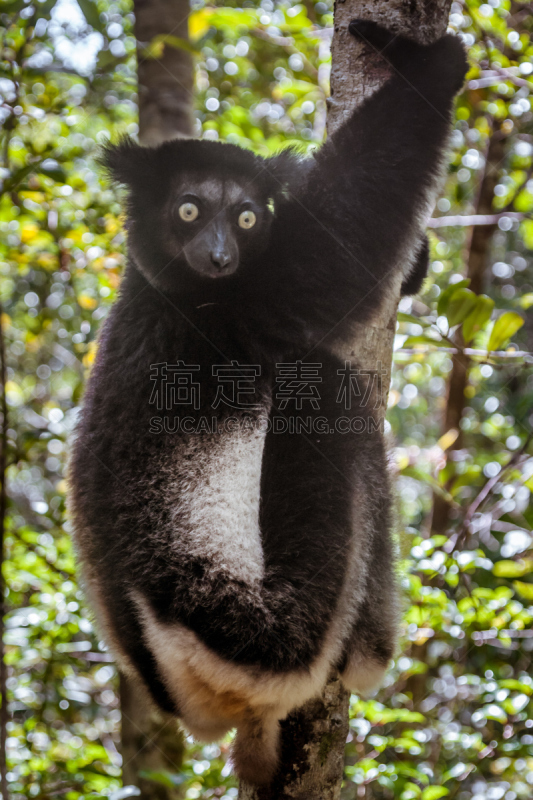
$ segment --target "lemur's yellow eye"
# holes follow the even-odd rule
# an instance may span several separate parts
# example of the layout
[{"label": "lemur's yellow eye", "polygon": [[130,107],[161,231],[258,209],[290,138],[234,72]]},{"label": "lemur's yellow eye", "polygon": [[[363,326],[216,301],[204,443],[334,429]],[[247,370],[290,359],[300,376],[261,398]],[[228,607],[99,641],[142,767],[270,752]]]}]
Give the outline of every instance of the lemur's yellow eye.
[{"label": "lemur's yellow eye", "polygon": [[187,222],[191,222],[197,219],[199,214],[199,210],[197,206],[191,202],[187,202],[182,204],[179,208],[179,215],[182,220]]},{"label": "lemur's yellow eye", "polygon": [[254,212],[250,210],[245,210],[239,215],[238,222],[239,226],[244,229],[250,229],[255,225],[256,221],[256,216]]}]

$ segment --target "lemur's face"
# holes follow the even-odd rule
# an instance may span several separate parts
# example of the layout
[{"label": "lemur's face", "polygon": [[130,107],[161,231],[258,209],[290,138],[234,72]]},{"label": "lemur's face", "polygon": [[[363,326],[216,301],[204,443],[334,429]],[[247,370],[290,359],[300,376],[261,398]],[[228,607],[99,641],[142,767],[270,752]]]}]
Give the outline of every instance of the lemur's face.
[{"label": "lemur's face", "polygon": [[114,179],[128,186],[127,213],[128,251],[134,264],[149,282],[164,292],[202,292],[208,285],[210,292],[224,291],[237,281],[254,279],[254,269],[268,246],[276,208],[283,201],[290,181],[299,184],[302,171],[298,159],[288,151],[266,159],[233,145],[204,140],[175,139],[153,148],[140,146],[127,137],[117,145],[108,145],[102,155],[102,161]]},{"label": "lemur's face", "polygon": [[166,215],[170,223],[167,229],[167,245],[169,249],[182,253],[189,267],[197,273],[209,279],[220,279],[235,273],[246,256],[263,250],[267,240],[272,214],[265,199],[251,182],[246,183],[235,180],[183,175],[172,191]]}]

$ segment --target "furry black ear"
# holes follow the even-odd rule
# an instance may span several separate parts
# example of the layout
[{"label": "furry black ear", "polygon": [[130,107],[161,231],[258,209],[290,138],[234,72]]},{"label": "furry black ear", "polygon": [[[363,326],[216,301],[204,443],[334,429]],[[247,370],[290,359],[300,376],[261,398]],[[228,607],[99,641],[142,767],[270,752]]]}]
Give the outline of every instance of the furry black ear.
[{"label": "furry black ear", "polygon": [[294,148],[290,147],[267,159],[265,163],[265,168],[271,184],[272,199],[276,202],[289,196],[291,192],[295,192],[304,185],[307,175],[313,164],[313,159],[304,156]]},{"label": "furry black ear", "polygon": [[154,148],[143,147],[135,142],[130,136],[123,136],[117,144],[106,143],[103,147],[98,161],[102,165],[113,180],[125,184],[131,188],[145,184],[155,172],[155,152]]}]

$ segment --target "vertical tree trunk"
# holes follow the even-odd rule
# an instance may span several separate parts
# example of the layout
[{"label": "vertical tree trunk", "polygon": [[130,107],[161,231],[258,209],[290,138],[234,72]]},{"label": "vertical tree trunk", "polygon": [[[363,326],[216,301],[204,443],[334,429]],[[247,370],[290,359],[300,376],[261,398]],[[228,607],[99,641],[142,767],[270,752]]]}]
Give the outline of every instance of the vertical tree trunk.
[{"label": "vertical tree trunk", "polygon": [[[139,122],[139,139],[142,145],[155,145],[173,138],[192,135],[193,127],[192,95],[193,79],[193,65],[190,53],[183,49],[175,39],[186,41],[189,9],[188,0],[134,0],[135,30],[138,48]],[[157,710],[148,699],[142,689],[121,674],[120,683],[121,711],[122,715],[121,750],[123,761],[123,784],[139,786],[141,800],[175,800],[183,795],[178,787],[173,789],[149,778],[149,773],[178,773],[182,763],[185,739],[176,719]],[[152,47],[151,55],[147,55],[147,47],[155,41],[163,45],[160,49]],[[169,37],[165,44],[162,37]]]},{"label": "vertical tree trunk", "polygon": [[192,55],[179,43],[187,44],[189,4],[187,0],[134,0],[135,24],[138,58],[139,138],[142,144],[151,146],[181,136],[191,136],[193,131],[192,101],[193,81]]},{"label": "vertical tree trunk", "polygon": [[184,737],[177,720],[157,709],[142,688],[121,675],[120,695],[122,716],[121,753],[123,760],[123,784],[138,786],[142,800],[176,800],[183,796],[178,787],[172,789],[150,778],[150,773],[164,773],[175,774],[179,772],[182,765],[184,750]]},{"label": "vertical tree trunk", "polygon": [[[452,367],[449,378],[446,408],[443,423],[443,434],[454,429],[459,433],[447,453],[447,459],[454,450],[460,450],[463,445],[460,425],[466,402],[465,391],[467,387],[470,358],[461,351],[464,344],[462,336],[459,331],[456,337],[458,352],[452,357]],[[505,137],[498,124],[490,137],[486,158],[485,168],[474,214],[485,215],[491,214],[495,188],[505,154]],[[496,229],[496,225],[474,226],[471,234],[466,264],[466,272],[465,277],[470,279],[470,289],[478,294],[482,292],[485,271],[493,235]],[[449,524],[450,504],[441,496],[435,494],[432,519],[432,531],[444,534]]]},{"label": "vertical tree trunk", "polygon": [[282,761],[280,770],[270,786],[257,789],[241,782],[238,800],[283,800],[287,798],[302,800],[336,800],[339,796],[344,764],[344,751],[348,730],[348,711],[349,695],[342,685],[338,676],[333,676],[321,696],[310,701],[300,710],[293,713],[282,723]]},{"label": "vertical tree trunk", "polygon": [[[326,687],[322,696],[308,703],[300,710],[292,714],[282,725],[282,763],[278,775],[270,787],[258,789],[241,784],[239,800],[339,800],[343,774],[344,750],[348,725],[348,695],[335,675]],[[334,131],[357,106],[386,80],[388,73],[381,60],[348,34],[348,23],[354,18],[365,18],[379,22],[388,28],[409,35],[422,42],[429,42],[441,36],[446,30],[451,0],[417,0],[407,3],[402,0],[336,0],[332,49],[331,96],[329,103],[328,132]],[[387,370],[382,392],[382,413],[384,417],[390,377],[397,305],[400,297],[401,274],[399,269],[397,277],[391,286],[390,296],[370,326],[360,326],[352,346],[339,355],[348,360],[353,359],[364,369]]]}]

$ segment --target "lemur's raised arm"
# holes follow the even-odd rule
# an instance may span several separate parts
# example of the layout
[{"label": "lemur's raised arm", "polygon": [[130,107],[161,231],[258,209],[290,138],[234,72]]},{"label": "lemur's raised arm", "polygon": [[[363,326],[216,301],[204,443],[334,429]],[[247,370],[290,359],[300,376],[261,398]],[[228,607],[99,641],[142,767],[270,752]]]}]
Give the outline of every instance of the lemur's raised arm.
[{"label": "lemur's raised arm", "polygon": [[420,45],[403,36],[390,33],[374,22],[356,21],[349,26],[352,34],[380,53],[390,66],[391,76],[384,85],[361,104],[315,155],[315,166],[309,170],[304,190],[296,191],[293,200],[282,207],[267,254],[275,268],[264,275],[265,283],[282,280],[281,271],[292,264],[292,274],[284,279],[293,280],[299,291],[286,297],[286,311],[315,323],[320,334],[326,331],[354,307],[358,322],[368,320],[380,305],[383,293],[391,290],[388,277],[394,269],[405,269],[404,292],[417,291],[423,279],[427,260],[427,240],[421,239],[421,232],[434,200],[442,170],[454,97],[462,84],[467,68],[464,49],[458,37],[447,35],[431,45]]}]

